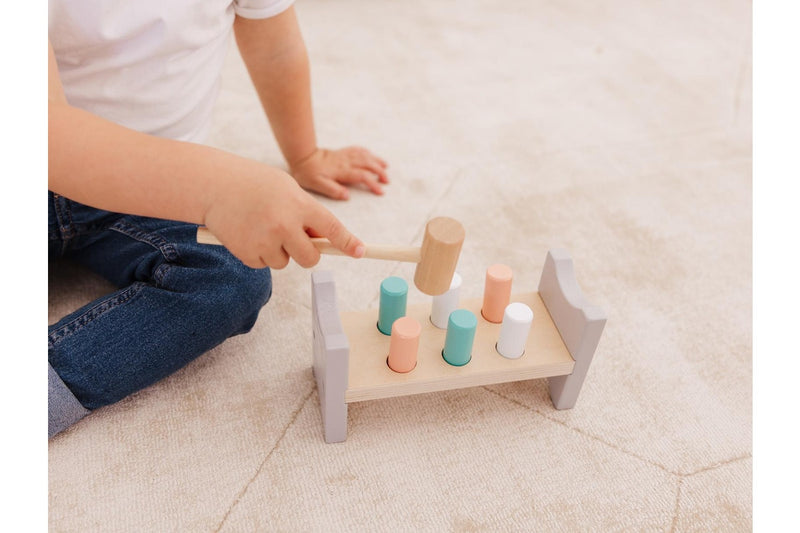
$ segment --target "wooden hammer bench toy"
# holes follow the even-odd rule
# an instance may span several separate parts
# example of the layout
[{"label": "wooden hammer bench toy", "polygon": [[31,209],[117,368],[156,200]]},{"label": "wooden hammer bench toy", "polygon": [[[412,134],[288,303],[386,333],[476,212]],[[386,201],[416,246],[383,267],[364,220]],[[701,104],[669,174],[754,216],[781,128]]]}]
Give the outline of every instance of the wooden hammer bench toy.
[{"label": "wooden hammer bench toy", "polygon": [[[442,216],[429,222],[420,248],[367,246],[365,257],[418,263],[414,279],[416,287],[433,298],[431,304],[406,305],[407,284],[398,277],[387,278],[381,285],[380,309],[338,313],[335,284],[332,271],[312,272],[313,371],[317,384],[325,442],[329,443],[346,441],[348,403],[547,377],[552,404],[559,410],[574,407],[606,322],[604,310],[587,302],[575,278],[572,260],[565,249],[551,249],[546,257],[537,291],[511,295],[511,268],[494,264],[487,269],[483,298],[459,300],[460,276],[454,272],[465,234],[462,224]],[[325,239],[313,239],[322,253],[339,253]],[[203,228],[198,229],[198,242],[220,244]]]}]

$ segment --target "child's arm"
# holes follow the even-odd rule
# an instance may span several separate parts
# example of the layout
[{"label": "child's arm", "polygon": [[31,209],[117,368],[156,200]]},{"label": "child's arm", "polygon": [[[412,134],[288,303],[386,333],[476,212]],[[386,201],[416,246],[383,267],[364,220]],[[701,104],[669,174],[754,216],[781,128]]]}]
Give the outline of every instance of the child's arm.
[{"label": "child's arm", "polygon": [[61,83],[53,50],[49,45],[49,135],[48,140],[49,190],[82,203],[111,211],[205,224],[231,252],[249,266],[281,268],[287,265],[290,255],[301,266],[308,267],[318,263],[319,253],[310,241],[308,233],[329,238],[336,247],[355,258],[363,255],[363,244],[354,236],[326,209],[298,186],[291,176],[275,168],[202,145],[159,138],[125,128],[68,104]]},{"label": "child's arm", "polygon": [[292,174],[301,186],[336,199],[348,199],[348,190],[342,184],[362,184],[376,194],[382,194],[381,183],[388,183],[385,162],[364,148],[350,147],[339,150],[324,150],[317,147],[313,121],[308,54],[297,21],[294,8],[291,7],[279,15],[264,19],[248,19],[237,16],[234,27],[237,43],[278,143]]}]

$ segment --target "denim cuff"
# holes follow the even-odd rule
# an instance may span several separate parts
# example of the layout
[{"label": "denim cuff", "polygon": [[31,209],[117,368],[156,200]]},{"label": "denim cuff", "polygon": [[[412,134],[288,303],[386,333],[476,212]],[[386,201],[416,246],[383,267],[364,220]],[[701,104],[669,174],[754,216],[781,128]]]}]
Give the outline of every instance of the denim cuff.
[{"label": "denim cuff", "polygon": [[64,383],[49,363],[48,365],[48,440],[57,434],[75,423],[90,413],[77,399]]}]

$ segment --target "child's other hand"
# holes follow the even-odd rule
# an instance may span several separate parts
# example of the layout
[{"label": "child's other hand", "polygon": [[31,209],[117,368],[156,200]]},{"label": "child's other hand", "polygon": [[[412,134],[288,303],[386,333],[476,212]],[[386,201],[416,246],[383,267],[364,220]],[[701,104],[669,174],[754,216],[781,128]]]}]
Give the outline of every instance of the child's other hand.
[{"label": "child's other hand", "polygon": [[351,257],[362,257],[364,253],[364,244],[346,229],[336,217],[306,191],[302,190],[291,176],[275,168],[260,165],[254,172],[245,172],[236,175],[225,181],[223,187],[210,195],[210,203],[205,213],[204,223],[223,245],[246,265],[255,268],[269,267],[279,269],[287,265],[290,257],[302,267],[309,268],[319,261],[320,253],[309,237],[325,237],[337,248]]},{"label": "child's other hand", "polygon": [[324,195],[333,199],[344,200],[349,199],[349,192],[346,186],[355,185],[362,185],[377,195],[384,194],[381,185],[389,182],[386,172],[387,163],[363,147],[353,146],[337,150],[317,149],[309,156],[302,160],[290,165],[290,172],[301,187]]}]

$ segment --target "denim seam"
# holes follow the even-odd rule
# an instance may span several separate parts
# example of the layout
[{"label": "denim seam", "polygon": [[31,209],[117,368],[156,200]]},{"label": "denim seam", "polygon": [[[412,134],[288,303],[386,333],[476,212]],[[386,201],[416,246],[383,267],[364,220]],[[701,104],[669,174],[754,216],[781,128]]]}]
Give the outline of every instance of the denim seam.
[{"label": "denim seam", "polygon": [[54,348],[55,344],[68,337],[89,324],[96,319],[136,296],[147,284],[141,283],[134,283],[125,290],[117,294],[115,297],[106,299],[102,301],[71,321],[48,333],[48,345],[50,349]]},{"label": "denim seam", "polygon": [[152,276],[153,281],[156,286],[161,288],[165,288],[164,281],[171,269],[173,265],[167,262],[160,265],[153,271]]},{"label": "denim seam", "polygon": [[169,242],[161,236],[157,234],[145,231],[135,226],[122,221],[118,221],[108,228],[117,232],[149,245],[158,250],[167,261],[174,262],[178,260],[180,256],[175,245]]},{"label": "denim seam", "polygon": [[55,195],[57,200],[56,205],[56,210],[59,221],[59,226],[65,239],[74,237],[75,231],[74,222],[72,216],[72,210],[68,199],[62,196]]},{"label": "denim seam", "polygon": [[76,233],[72,217],[72,213],[71,209],[67,203],[68,199],[53,192],[54,202],[54,207],[61,239],[61,256],[65,253],[68,247],[69,240],[73,239]]},{"label": "denim seam", "polygon": [[57,193],[52,193],[52,203],[56,221],[55,228],[50,232],[50,225],[48,220],[48,238],[51,240],[62,240],[63,242],[61,227],[61,221],[59,205],[58,205],[60,197]]}]

